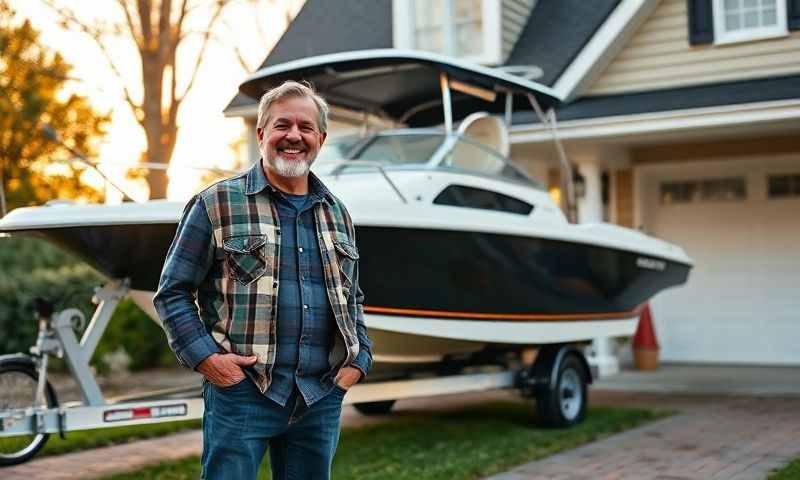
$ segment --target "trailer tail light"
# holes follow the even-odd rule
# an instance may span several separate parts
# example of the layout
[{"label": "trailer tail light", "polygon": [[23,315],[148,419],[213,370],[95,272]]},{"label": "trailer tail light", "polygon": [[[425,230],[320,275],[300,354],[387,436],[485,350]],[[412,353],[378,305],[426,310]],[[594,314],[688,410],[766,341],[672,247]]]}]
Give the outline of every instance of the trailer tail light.
[{"label": "trailer tail light", "polygon": [[155,418],[187,416],[188,408],[186,403],[175,404],[159,406],[109,410],[105,412],[103,416],[104,422],[113,422],[137,420],[143,420]]}]

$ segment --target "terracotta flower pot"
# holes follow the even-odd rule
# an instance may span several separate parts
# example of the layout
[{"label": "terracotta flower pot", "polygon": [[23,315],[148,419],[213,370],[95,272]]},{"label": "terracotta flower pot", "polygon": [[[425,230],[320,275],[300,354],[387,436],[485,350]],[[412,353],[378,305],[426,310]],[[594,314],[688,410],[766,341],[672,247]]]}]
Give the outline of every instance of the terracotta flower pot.
[{"label": "terracotta flower pot", "polygon": [[659,348],[637,348],[633,349],[635,366],[638,370],[649,371],[657,370],[659,362]]}]

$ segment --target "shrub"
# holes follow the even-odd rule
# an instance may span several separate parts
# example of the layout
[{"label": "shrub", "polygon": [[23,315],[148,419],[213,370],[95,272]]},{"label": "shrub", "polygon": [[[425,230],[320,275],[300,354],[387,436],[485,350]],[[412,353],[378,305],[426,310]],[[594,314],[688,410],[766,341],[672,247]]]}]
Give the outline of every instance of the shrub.
[{"label": "shrub", "polygon": [[[35,343],[38,327],[34,318],[33,301],[37,296],[54,302],[56,310],[73,307],[82,310],[88,323],[95,309],[91,301],[95,288],[106,280],[89,266],[45,241],[31,238],[0,238],[0,333],[0,354],[26,352]],[[175,363],[162,329],[129,299],[124,299],[116,309],[92,359],[91,363],[101,372],[109,370],[103,356],[123,349],[131,359],[130,368],[134,370]]]},{"label": "shrub", "polygon": [[4,270],[0,276],[0,331],[4,332],[0,337],[0,353],[27,352],[29,347],[35,342],[38,326],[34,318],[33,301],[37,296],[53,301],[57,310],[70,307],[78,307],[89,319],[94,308],[91,302],[93,287],[102,283],[102,277],[86,265],[76,264],[49,269],[41,268],[24,273],[20,270],[9,273]]},{"label": "shrub", "polygon": [[103,356],[118,351],[122,349],[130,358],[129,370],[136,371],[159,366],[176,364],[176,360],[168,345],[164,331],[130,299],[124,299],[117,307],[98,347],[94,356],[94,363],[101,372],[106,372],[108,367],[107,362],[103,361]]}]

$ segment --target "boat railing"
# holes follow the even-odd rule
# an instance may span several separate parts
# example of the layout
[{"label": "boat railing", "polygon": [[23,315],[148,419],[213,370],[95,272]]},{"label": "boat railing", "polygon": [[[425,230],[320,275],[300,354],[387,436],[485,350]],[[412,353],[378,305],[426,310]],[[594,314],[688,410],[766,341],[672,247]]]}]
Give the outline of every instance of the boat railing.
[{"label": "boat railing", "polygon": [[408,201],[388,175],[383,165],[379,161],[365,160],[344,160],[339,163],[331,170],[331,174],[333,177],[338,179],[339,175],[346,169],[353,166],[368,167],[377,169],[382,176],[394,191],[403,203],[408,203]]}]

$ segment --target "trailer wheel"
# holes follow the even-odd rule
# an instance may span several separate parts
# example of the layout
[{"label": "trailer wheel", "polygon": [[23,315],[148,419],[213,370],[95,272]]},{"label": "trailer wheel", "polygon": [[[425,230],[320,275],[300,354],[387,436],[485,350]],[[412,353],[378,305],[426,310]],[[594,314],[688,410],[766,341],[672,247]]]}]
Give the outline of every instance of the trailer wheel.
[{"label": "trailer wheel", "polygon": [[587,378],[588,374],[576,353],[568,353],[561,361],[558,370],[554,388],[543,388],[536,395],[536,401],[537,411],[540,423],[547,427],[566,428],[581,422],[585,416],[587,405]]},{"label": "trailer wheel", "polygon": [[[0,412],[6,413],[11,410],[22,410],[33,407],[37,386],[38,374],[32,362],[23,362],[18,359],[8,360],[0,360]],[[33,457],[45,444],[49,438],[49,434],[40,433],[6,437],[0,437],[0,466],[5,466],[23,463]],[[56,395],[50,383],[46,381],[45,390],[45,398],[42,406],[53,408],[58,406]]]},{"label": "trailer wheel", "polygon": [[363,415],[371,416],[378,415],[385,415],[389,414],[396,400],[388,400],[384,401],[353,403],[354,408]]}]

